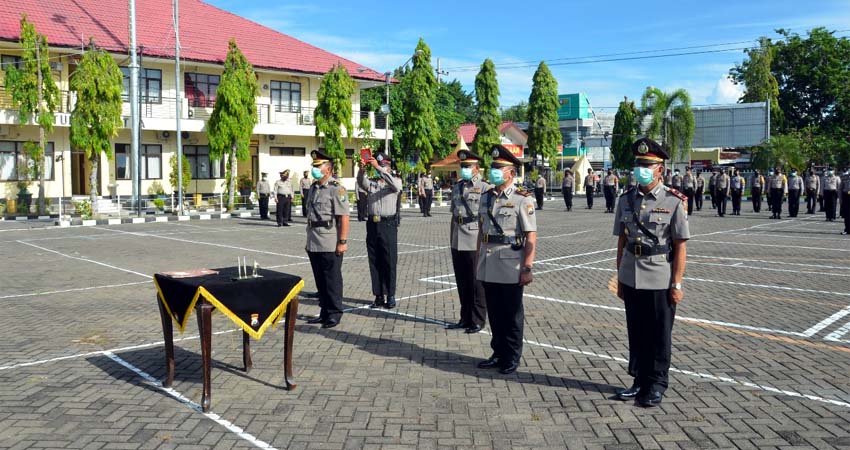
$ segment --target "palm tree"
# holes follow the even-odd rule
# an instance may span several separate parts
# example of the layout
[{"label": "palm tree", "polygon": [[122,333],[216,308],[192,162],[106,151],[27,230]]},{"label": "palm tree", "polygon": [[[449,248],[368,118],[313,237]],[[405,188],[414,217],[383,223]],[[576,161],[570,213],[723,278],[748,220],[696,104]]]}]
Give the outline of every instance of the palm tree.
[{"label": "palm tree", "polygon": [[660,137],[669,150],[672,161],[683,161],[690,151],[695,128],[695,121],[693,112],[691,108],[691,98],[685,89],[679,89],[668,93],[651,86],[646,89],[641,99],[641,118],[650,117],[650,122],[645,131],[646,135],[654,139]]}]

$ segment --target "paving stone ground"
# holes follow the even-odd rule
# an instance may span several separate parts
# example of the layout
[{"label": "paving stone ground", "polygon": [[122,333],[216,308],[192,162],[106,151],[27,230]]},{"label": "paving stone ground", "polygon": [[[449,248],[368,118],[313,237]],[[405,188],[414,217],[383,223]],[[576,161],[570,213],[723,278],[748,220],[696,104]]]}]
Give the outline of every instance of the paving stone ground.
[{"label": "paving stone ground", "polygon": [[[775,222],[766,214],[716,217],[708,206],[692,218],[684,300],[675,323],[672,384],[661,407],[648,410],[611,399],[615,389],[631,382],[625,373],[627,344],[622,304],[606,287],[614,272],[615,238],[610,234],[613,216],[598,209],[564,212],[558,201],[537,212],[540,241],[534,281],[526,290],[526,342],[520,371],[508,377],[474,367],[489,354],[489,334],[468,335],[444,329],[459,313],[447,240],[447,208],[436,208],[431,219],[406,210],[399,234],[399,307],[392,312],[371,310],[364,223],[352,222],[349,250],[343,265],[347,312],[339,327],[326,331],[299,321],[295,344],[296,391],[282,390],[282,330],[272,330],[254,345],[254,371],[241,371],[241,335],[227,318],[214,314],[212,419],[160,390],[140,372],[161,380],[164,374],[163,338],[150,275],[158,271],[232,265],[237,256],[304,277],[307,292],[315,286],[304,252],[305,227],[277,228],[272,221],[237,219],[184,223],[157,223],[64,229],[28,224],[0,223],[0,278],[3,326],[0,330],[0,449],[146,449],[255,448],[259,440],[276,449],[803,449],[850,448],[850,239],[840,235],[841,224],[824,222],[822,214]],[[177,345],[175,391],[196,404],[201,396],[200,355],[194,318]],[[317,302],[302,298],[299,314],[318,314]]]}]

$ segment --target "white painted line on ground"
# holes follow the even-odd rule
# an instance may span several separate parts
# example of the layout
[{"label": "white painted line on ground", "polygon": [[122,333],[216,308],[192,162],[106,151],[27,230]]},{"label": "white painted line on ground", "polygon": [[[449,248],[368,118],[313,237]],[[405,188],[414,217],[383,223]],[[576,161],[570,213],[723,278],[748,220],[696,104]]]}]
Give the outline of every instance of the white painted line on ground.
[{"label": "white painted line on ground", "polygon": [[129,283],[95,286],[52,291],[30,293],[24,294],[19,294],[0,296],[0,299],[18,298],[35,296],[50,295],[71,292],[86,291],[91,290],[112,288],[151,283],[148,281],[144,281],[142,282],[133,282]]},{"label": "white painted line on ground", "polygon": [[820,247],[794,246],[775,244],[766,244],[743,242],[720,241],[697,239],[689,239],[689,243],[693,242],[736,245],[753,246],[762,247],[776,247],[786,249],[792,249],[796,250],[803,249],[810,250],[833,251],[850,253],[850,249],[828,248]]},{"label": "white painted line on ground", "polygon": [[688,254],[688,258],[697,258],[712,259],[736,261],[751,262],[756,262],[775,265],[787,265],[803,267],[821,268],[832,269],[846,270],[850,271],[850,266],[834,266],[818,264],[796,263],[751,259],[720,256],[712,256]]},{"label": "white painted line on ground", "polygon": [[78,260],[87,262],[118,270],[121,271],[138,275],[149,279],[153,277],[152,276],[131,270],[115,266],[87,258],[74,256],[70,255],[54,250],[49,249],[30,243],[22,241],[17,241],[18,243],[40,249],[41,250],[57,254],[66,258]]},{"label": "white painted line on ground", "polygon": [[850,343],[850,340],[842,340],[841,338],[846,334],[850,333],[850,322],[848,322],[825,337],[824,340],[829,341],[833,341]]},{"label": "white painted line on ground", "polygon": [[239,437],[257,447],[262,449],[277,450],[266,442],[262,441],[245,431],[240,427],[212,412],[204,413],[200,405],[196,404],[173,388],[166,388],[162,386],[162,383],[149,374],[111,352],[107,351],[101,353],[117,363],[133,372],[142,378],[150,385],[205,416]]},{"label": "white painted line on ground", "polygon": [[759,233],[724,233],[727,234],[739,236],[754,236],[772,238],[784,238],[788,239],[811,240],[836,241],[850,243],[850,240],[843,238],[833,238],[815,237],[807,235],[795,236],[784,235],[774,234],[769,234],[765,232]]},{"label": "white painted line on ground", "polygon": [[688,261],[687,265],[703,265],[719,267],[731,267],[745,269],[752,269],[762,271],[781,272],[799,274],[807,274],[842,277],[850,277],[850,273],[842,274],[826,272],[785,269],[772,268],[768,267],[760,267],[743,265],[743,262],[739,262],[734,264],[708,263],[706,262]]},{"label": "white painted line on ground", "polygon": [[597,230],[584,230],[582,231],[581,231],[570,233],[556,235],[538,236],[537,240],[546,239],[551,239],[555,238],[571,236],[581,234],[592,232]]},{"label": "white painted line on ground", "polygon": [[812,336],[846,316],[850,314],[850,306],[848,306],[843,309],[835,313],[818,323],[803,332],[807,336]]}]

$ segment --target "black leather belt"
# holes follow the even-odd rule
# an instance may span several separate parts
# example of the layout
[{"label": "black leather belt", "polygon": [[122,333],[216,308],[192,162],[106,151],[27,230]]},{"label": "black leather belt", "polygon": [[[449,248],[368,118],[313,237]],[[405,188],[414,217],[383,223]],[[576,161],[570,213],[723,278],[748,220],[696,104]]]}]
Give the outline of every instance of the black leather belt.
[{"label": "black leather belt", "polygon": [[308,226],[311,228],[321,227],[330,228],[333,226],[333,220],[328,220],[324,221],[308,221]]},{"label": "black leather belt", "polygon": [[459,216],[454,218],[454,221],[458,224],[462,225],[478,221],[480,217],[476,216],[462,217]]},{"label": "black leather belt", "polygon": [[518,242],[515,236],[495,235],[483,235],[483,242],[487,243],[508,244],[514,245]]},{"label": "black leather belt", "polygon": [[371,216],[370,217],[370,221],[375,223],[391,221],[395,221],[396,220],[396,216],[383,216],[373,215]]},{"label": "black leather belt", "polygon": [[664,254],[668,254],[671,250],[670,245],[654,245],[638,242],[626,243],[625,249],[636,256],[652,256]]}]

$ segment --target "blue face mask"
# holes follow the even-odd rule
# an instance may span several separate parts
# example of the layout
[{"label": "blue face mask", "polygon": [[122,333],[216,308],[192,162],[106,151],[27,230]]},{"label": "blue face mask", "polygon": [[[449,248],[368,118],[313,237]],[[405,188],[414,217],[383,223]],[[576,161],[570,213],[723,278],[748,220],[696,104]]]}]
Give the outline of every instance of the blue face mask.
[{"label": "blue face mask", "polygon": [[318,180],[322,178],[323,178],[323,173],[322,173],[320,168],[318,167],[313,167],[311,170],[311,175],[314,179]]},{"label": "blue face mask", "polygon": [[653,170],[647,167],[637,166],[634,170],[635,177],[638,183],[643,186],[646,186],[652,183],[654,179],[653,175]]},{"label": "blue face mask", "polygon": [[489,175],[489,181],[497,186],[504,184],[504,175],[501,169],[491,168]]},{"label": "blue face mask", "polygon": [[473,176],[472,168],[468,167],[462,167],[460,171],[460,175],[463,180],[471,180]]}]

